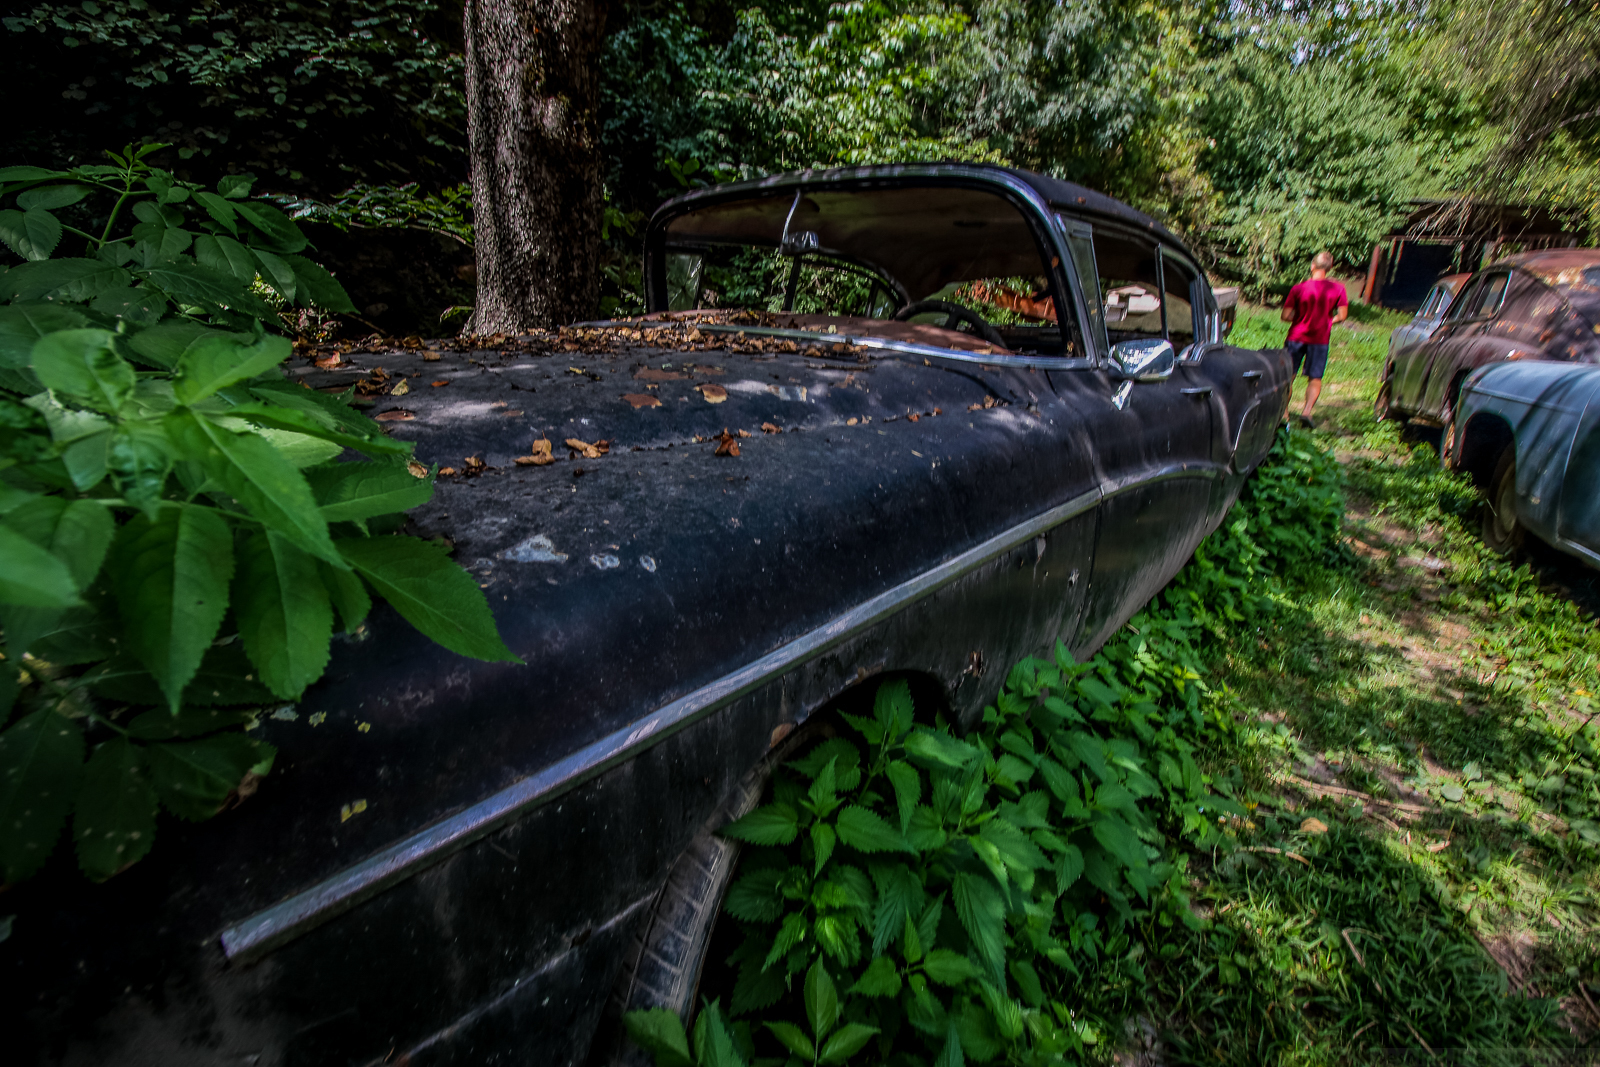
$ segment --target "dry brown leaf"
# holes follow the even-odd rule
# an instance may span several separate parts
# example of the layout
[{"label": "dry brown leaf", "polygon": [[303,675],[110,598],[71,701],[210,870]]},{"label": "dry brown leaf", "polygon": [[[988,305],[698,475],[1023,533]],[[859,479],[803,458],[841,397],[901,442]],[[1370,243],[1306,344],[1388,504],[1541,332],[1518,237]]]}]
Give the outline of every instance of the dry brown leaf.
[{"label": "dry brown leaf", "polygon": [[1323,834],[1328,832],[1328,826],[1320,820],[1314,817],[1309,817],[1300,824],[1299,830],[1304,833]]},{"label": "dry brown leaf", "polygon": [[409,392],[409,386],[406,379],[401,379],[390,391],[390,396],[402,396]]},{"label": "dry brown leaf", "polygon": [[418,349],[423,346],[423,342],[420,336],[411,335],[403,339],[402,346],[408,349]]},{"label": "dry brown leaf", "polygon": [[657,382],[673,380],[682,380],[688,378],[686,374],[676,371],[647,367],[643,367],[634,373],[633,377],[639,380]]},{"label": "dry brown leaf", "polygon": [[725,428],[723,432],[712,439],[719,443],[713,455],[720,456],[738,457],[740,453],[740,448],[737,437]]},{"label": "dry brown leaf", "polygon": [[697,391],[701,392],[705,400],[711,404],[718,404],[724,402],[728,397],[727,389],[719,385],[708,383],[695,387]]},{"label": "dry brown leaf", "polygon": [[521,409],[517,409],[513,410],[507,410],[500,413],[503,417],[514,417],[521,416],[526,413]]},{"label": "dry brown leaf", "polygon": [[632,405],[635,409],[661,407],[661,400],[653,395],[637,393],[623,394],[622,399]]},{"label": "dry brown leaf", "polygon": [[415,419],[415,412],[401,408],[393,408],[380,413],[375,416],[376,421],[409,421]]},{"label": "dry brown leaf", "polygon": [[693,372],[703,375],[716,376],[726,373],[723,368],[719,366],[701,365],[693,365]]},{"label": "dry brown leaf", "polygon": [[470,476],[480,474],[488,468],[485,462],[480,456],[469,456],[464,459],[465,473]]},{"label": "dry brown leaf", "polygon": [[611,442],[607,440],[600,440],[592,444],[575,438],[564,441],[566,445],[576,453],[587,459],[596,459],[609,452]]},{"label": "dry brown leaf", "polygon": [[534,440],[528,456],[515,457],[514,463],[525,466],[530,465],[543,466],[554,462],[551,442],[545,438]]},{"label": "dry brown leaf", "polygon": [[420,479],[427,477],[428,469],[425,465],[414,459],[407,462],[408,472],[413,476]]},{"label": "dry brown leaf", "polygon": [[439,380],[435,380],[430,383],[432,387],[436,388],[448,385],[450,381],[441,379]]},{"label": "dry brown leaf", "polygon": [[744,438],[748,438],[752,436],[750,432],[743,429],[737,431],[739,437]]},{"label": "dry brown leaf", "polygon": [[777,434],[782,432],[779,427],[770,422],[764,422],[761,426],[762,432],[770,434]]},{"label": "dry brown leaf", "polygon": [[425,350],[423,353],[423,360],[426,362],[433,362],[440,361],[442,357],[439,352],[432,350]]},{"label": "dry brown leaf", "polygon": [[855,426],[858,424],[859,420],[855,417],[851,417],[846,420],[846,426]]},{"label": "dry brown leaf", "polygon": [[439,472],[440,476],[452,476],[458,473],[457,468],[447,466],[441,468]]},{"label": "dry brown leaf", "polygon": [[315,366],[322,369],[330,369],[340,366],[343,362],[341,355],[336,353],[329,356],[317,359],[313,362]]},{"label": "dry brown leaf", "polygon": [[915,413],[913,413],[908,416],[909,421],[914,422],[919,421],[921,416]]}]

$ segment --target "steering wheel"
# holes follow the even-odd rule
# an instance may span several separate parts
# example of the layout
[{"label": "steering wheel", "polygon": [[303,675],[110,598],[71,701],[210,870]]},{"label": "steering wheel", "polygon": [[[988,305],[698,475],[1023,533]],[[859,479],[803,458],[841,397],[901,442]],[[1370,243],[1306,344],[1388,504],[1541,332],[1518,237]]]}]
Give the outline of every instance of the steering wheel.
[{"label": "steering wheel", "polygon": [[908,304],[893,315],[895,321],[907,321],[916,315],[932,312],[941,312],[947,315],[943,328],[954,330],[961,321],[969,324],[974,332],[984,340],[1000,348],[1006,348],[1005,343],[993,325],[969,308],[952,302],[933,299],[927,299]]}]

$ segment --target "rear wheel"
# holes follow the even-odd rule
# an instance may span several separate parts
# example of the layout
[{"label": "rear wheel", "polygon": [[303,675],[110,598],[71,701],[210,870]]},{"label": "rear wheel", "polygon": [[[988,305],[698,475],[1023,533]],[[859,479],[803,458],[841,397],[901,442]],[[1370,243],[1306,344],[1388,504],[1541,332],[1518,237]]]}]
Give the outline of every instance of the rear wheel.
[{"label": "rear wheel", "polygon": [[1392,379],[1386,376],[1380,384],[1379,390],[1374,402],[1373,413],[1375,420],[1380,422],[1393,421],[1403,426],[1406,421],[1405,417],[1393,409],[1391,400],[1392,388]]},{"label": "rear wheel", "polygon": [[1462,384],[1458,379],[1451,387],[1447,394],[1441,414],[1443,425],[1438,450],[1441,466],[1449,470],[1455,470],[1459,468],[1462,440],[1457,415]]},{"label": "rear wheel", "polygon": [[1512,556],[1522,545],[1525,538],[1525,529],[1518,520],[1516,514],[1516,477],[1515,444],[1509,444],[1501,453],[1488,486],[1487,501],[1483,510],[1482,534],[1484,542],[1490,549],[1503,556]]}]

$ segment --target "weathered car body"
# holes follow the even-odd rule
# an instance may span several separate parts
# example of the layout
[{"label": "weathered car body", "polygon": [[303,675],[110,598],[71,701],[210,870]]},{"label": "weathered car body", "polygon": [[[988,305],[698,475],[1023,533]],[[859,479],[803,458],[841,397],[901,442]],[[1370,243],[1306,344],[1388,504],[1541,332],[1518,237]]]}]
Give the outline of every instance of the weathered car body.
[{"label": "weathered car body", "polygon": [[[505,641],[525,665],[471,662],[432,646],[384,609],[358,637],[337,642],[328,672],[297,708],[261,717],[258,734],[280,747],[277,767],[253,798],[206,824],[165,826],[152,856],[103,886],[82,881],[66,856],[5,896],[16,923],[0,950],[9,1062],[124,1065],[575,1064],[586,1061],[606,1002],[671,869],[780,738],[829,701],[888,672],[905,672],[963,722],[972,720],[1016,658],[1063,642],[1081,656],[1096,648],[1163,585],[1221,519],[1270,445],[1289,396],[1285,355],[1228,347],[1195,259],[1152,220],[1087,189],[999,168],[945,165],[799,174],[697,193],[662,207],[646,238],[651,320],[588,326],[545,335],[346,354],[335,366],[295,365],[293,376],[319,389],[361,386],[386,428],[451,473],[411,519],[417,533],[447,538],[483,588]],[[1060,321],[1007,326],[1004,346],[935,326],[836,316],[817,324],[761,309],[671,312],[667,260],[686,228],[709,248],[726,218],[746,217],[754,236],[780,247],[768,201],[849,208],[846,190],[989,196],[987,223],[1028,248]],[[1175,295],[1113,354],[1092,255],[1095,237],[1118,275]],[[933,267],[915,285],[873,274],[913,303],[940,280]],[[960,235],[936,213],[922,227]]]},{"label": "weathered car body", "polygon": [[[1427,340],[1393,353],[1385,365],[1380,386],[1379,408],[1426,425],[1448,426],[1452,423],[1461,386],[1471,371],[1490,362],[1535,359],[1593,363],[1600,359],[1600,249],[1564,249],[1515,254],[1474,274],[1453,300],[1443,321]],[[1446,435],[1445,450],[1453,446],[1454,436]]]},{"label": "weathered car body", "polygon": [[1469,376],[1462,389],[1458,419],[1462,436],[1457,467],[1470,471],[1489,496],[1485,527],[1492,545],[1502,549],[1514,548],[1522,530],[1592,566],[1600,566],[1600,366],[1528,361],[1487,366]]},{"label": "weathered car body", "polygon": [[1460,287],[1471,275],[1465,274],[1451,274],[1439,278],[1429,290],[1411,320],[1392,331],[1388,348],[1391,362],[1400,351],[1427,340],[1438,328],[1443,321]]}]

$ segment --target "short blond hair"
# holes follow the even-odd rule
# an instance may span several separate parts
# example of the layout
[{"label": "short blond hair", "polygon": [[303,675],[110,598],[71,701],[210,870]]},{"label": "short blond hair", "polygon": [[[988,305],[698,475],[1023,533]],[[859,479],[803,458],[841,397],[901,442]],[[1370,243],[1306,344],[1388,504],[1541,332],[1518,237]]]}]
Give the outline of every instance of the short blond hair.
[{"label": "short blond hair", "polygon": [[1334,266],[1334,259],[1331,254],[1326,251],[1321,251],[1314,256],[1312,263],[1312,269],[1328,271]]}]

